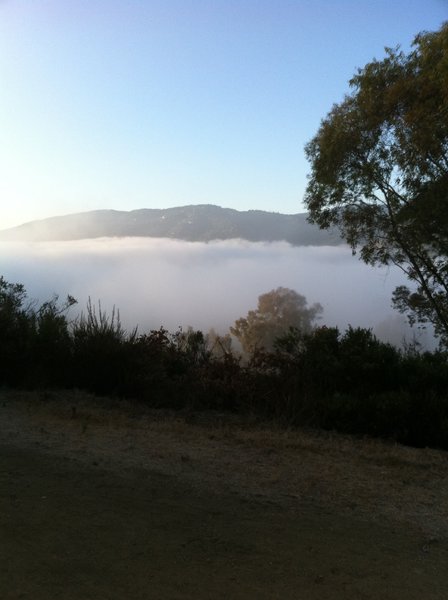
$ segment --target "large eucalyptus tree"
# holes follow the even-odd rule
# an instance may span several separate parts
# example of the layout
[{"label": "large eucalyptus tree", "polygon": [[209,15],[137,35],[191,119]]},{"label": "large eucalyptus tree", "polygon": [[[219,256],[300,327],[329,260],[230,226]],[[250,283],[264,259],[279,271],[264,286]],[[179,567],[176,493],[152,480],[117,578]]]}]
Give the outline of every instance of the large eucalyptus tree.
[{"label": "large eucalyptus tree", "polygon": [[335,105],[323,121],[316,135],[306,146],[306,153],[312,167],[305,198],[311,221],[324,228],[336,225],[352,248],[366,263],[374,265],[395,264],[405,272],[413,286],[398,286],[393,295],[393,304],[400,311],[407,314],[411,323],[432,323],[443,345],[448,346],[448,22],[439,31],[417,34],[410,52],[387,48],[384,60],[374,60],[358,71],[350,82],[351,91],[341,103]]}]

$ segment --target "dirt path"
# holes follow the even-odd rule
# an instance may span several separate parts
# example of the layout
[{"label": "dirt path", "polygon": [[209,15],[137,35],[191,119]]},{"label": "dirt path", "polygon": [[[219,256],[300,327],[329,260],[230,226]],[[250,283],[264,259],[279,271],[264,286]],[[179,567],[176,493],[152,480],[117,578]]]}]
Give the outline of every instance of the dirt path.
[{"label": "dirt path", "polygon": [[[373,442],[260,429],[222,420],[220,425],[193,423],[168,415],[136,415],[134,408],[108,410],[82,397],[46,397],[44,403],[34,396],[0,394],[0,599],[27,598],[34,600],[171,599],[388,599],[448,599],[448,538],[447,507],[448,463],[446,453],[410,449]],[[193,415],[187,421],[202,419]]]}]

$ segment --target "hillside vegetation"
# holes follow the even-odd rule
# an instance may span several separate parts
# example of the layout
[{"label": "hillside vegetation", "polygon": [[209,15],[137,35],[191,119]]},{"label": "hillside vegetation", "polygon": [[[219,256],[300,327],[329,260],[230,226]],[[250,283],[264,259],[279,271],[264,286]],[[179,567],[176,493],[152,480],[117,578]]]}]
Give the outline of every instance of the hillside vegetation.
[{"label": "hillside vegetation", "polygon": [[90,304],[85,315],[70,324],[66,311],[76,301],[69,296],[64,305],[55,298],[39,307],[27,303],[25,290],[21,284],[10,284],[0,277],[0,385],[12,388],[43,389],[55,388],[80,389],[95,393],[135,399],[153,408],[215,410],[254,415],[289,426],[306,426],[362,435],[369,435],[392,439],[410,445],[448,448],[448,365],[446,352],[420,353],[413,347],[401,351],[376,339],[370,330],[350,328],[340,333],[337,328],[317,327],[305,334],[294,328],[277,339],[272,351],[255,348],[244,360],[230,350],[226,339],[193,330],[170,332],[163,328],[139,335],[123,330],[117,314],[108,315]]},{"label": "hillside vegetation", "polygon": [[167,209],[144,209],[129,211],[101,210],[48,218],[43,220],[34,221],[9,229],[0,231],[0,241],[36,241],[69,240],[104,237],[134,237],[169,238],[190,241],[206,242],[214,240],[225,240],[238,238],[254,242],[286,241],[295,246],[319,245],[337,245],[342,243],[341,237],[335,230],[323,231],[308,222],[306,213],[291,215],[254,210],[242,211],[211,205],[191,205]]}]

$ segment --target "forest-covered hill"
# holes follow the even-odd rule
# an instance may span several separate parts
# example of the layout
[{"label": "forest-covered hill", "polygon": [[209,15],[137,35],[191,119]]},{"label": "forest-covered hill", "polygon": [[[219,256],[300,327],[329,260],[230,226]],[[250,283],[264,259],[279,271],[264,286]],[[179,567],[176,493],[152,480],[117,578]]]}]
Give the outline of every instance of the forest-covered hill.
[{"label": "forest-covered hill", "polygon": [[210,205],[191,205],[182,207],[163,209],[144,209],[129,211],[101,210],[54,217],[26,223],[16,227],[0,231],[0,241],[39,241],[83,239],[87,238],[136,236],[166,238],[204,242],[237,238],[255,242],[285,241],[295,246],[324,245],[336,245],[343,242],[336,231],[323,231],[308,222],[306,213],[290,215],[254,210],[242,211]]}]

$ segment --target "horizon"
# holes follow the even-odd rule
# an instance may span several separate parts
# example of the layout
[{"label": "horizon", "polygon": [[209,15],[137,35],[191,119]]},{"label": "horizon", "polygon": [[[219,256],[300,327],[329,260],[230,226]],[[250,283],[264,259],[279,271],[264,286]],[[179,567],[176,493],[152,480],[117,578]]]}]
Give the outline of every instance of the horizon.
[{"label": "horizon", "polygon": [[144,211],[148,210],[152,211],[173,210],[192,207],[210,207],[219,208],[225,210],[230,210],[238,212],[259,212],[287,216],[295,216],[307,214],[309,213],[305,210],[297,213],[284,213],[279,211],[258,209],[256,208],[243,209],[228,207],[224,207],[216,204],[206,203],[199,204],[191,204],[168,207],[144,207],[129,209],[103,208],[77,212],[62,214],[56,214],[50,215],[29,221],[23,222],[13,226],[0,229],[1,232],[37,222],[42,221],[73,216],[90,213],[107,212],[123,212],[128,213]]},{"label": "horizon", "polygon": [[135,210],[141,207],[164,209],[208,203],[226,208],[297,214],[305,212],[302,202],[308,171],[303,149],[335,102],[340,102],[349,90],[348,80],[371,59],[384,57],[384,47],[400,45],[406,52],[419,31],[439,29],[448,16],[445,0],[378,2],[344,0],[329,2],[249,0],[196,3],[190,0],[154,0],[146,3],[124,4],[116,0],[94,0],[71,3],[54,0],[0,2],[0,71],[3,83],[0,104],[3,143],[0,152],[0,192],[4,200],[0,208],[0,230],[52,216],[100,210]]}]

